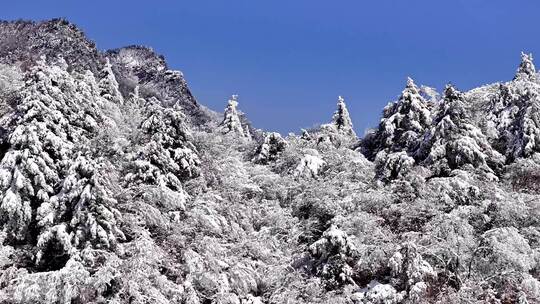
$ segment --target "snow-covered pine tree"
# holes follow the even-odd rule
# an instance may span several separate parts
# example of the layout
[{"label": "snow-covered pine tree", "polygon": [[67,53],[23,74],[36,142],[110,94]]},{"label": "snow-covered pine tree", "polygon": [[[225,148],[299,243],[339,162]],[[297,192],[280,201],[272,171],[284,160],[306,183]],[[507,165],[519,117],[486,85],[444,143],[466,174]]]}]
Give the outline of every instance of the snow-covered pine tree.
[{"label": "snow-covered pine tree", "polygon": [[512,82],[508,83],[500,83],[495,92],[489,99],[487,110],[480,118],[480,125],[483,131],[486,135],[494,148],[501,153],[508,156],[507,149],[508,143],[512,140],[511,135],[508,131],[519,111],[519,109],[515,101],[520,98],[515,94]]},{"label": "snow-covered pine tree", "polygon": [[375,157],[377,153],[384,150],[390,153],[403,151],[413,155],[421,142],[425,133],[431,125],[431,114],[428,103],[419,93],[418,88],[411,78],[407,78],[407,84],[400,97],[397,101],[386,106],[383,112],[383,117],[374,136],[375,147],[371,157]]},{"label": "snow-covered pine tree", "polygon": [[338,95],[337,109],[333,116],[333,123],[337,129],[339,133],[352,137],[356,138],[356,134],[353,128],[353,124],[343,97]]},{"label": "snow-covered pine tree", "polygon": [[[62,183],[72,162],[71,155],[75,150],[88,146],[89,140],[97,134],[99,125],[105,120],[101,110],[104,100],[99,96],[95,79],[90,71],[81,73],[73,71],[73,76],[66,71],[67,65],[62,58],[58,58],[54,66],[47,65],[44,57],[27,73],[25,84],[14,115],[15,126],[9,137],[10,148],[0,162],[1,196],[0,214],[2,218],[2,222],[8,233],[8,240],[15,242],[33,242],[44,237],[37,223],[37,210],[50,207],[50,200],[59,190],[58,185]],[[71,213],[69,206],[57,205],[57,209],[49,212]],[[50,231],[46,233],[55,234],[70,228],[57,227],[54,233]]]},{"label": "snow-covered pine tree", "polygon": [[499,172],[504,164],[505,158],[491,147],[486,137],[481,130],[472,124],[464,98],[463,94],[451,85],[447,85],[444,94],[444,99],[434,120],[434,125],[426,136],[418,153],[417,157],[430,165],[436,175],[443,175],[448,174],[451,170],[456,169],[468,164],[476,168],[482,168],[489,172]]},{"label": "snow-covered pine tree", "polygon": [[83,248],[89,245],[95,248],[113,249],[119,240],[123,240],[125,236],[119,228],[121,217],[120,213],[115,209],[117,203],[106,186],[109,182],[103,173],[104,159],[94,160],[89,156],[79,152],[69,169],[66,177],[63,181],[61,190],[38,208],[37,213],[38,226],[41,232],[37,241],[37,264],[52,263],[46,259],[59,256],[69,256],[77,248]]},{"label": "snow-covered pine tree", "polygon": [[532,54],[527,54],[523,52],[521,52],[521,62],[517,70],[514,80],[527,80],[532,81],[536,80],[536,70],[533,62],[533,58]]},{"label": "snow-covered pine tree", "polygon": [[277,159],[281,153],[286,149],[287,143],[278,132],[269,132],[264,135],[264,139],[257,149],[253,161],[257,163],[266,164]]},{"label": "snow-covered pine tree", "polygon": [[350,283],[355,284],[354,279],[354,267],[358,259],[358,250],[355,245],[353,237],[349,236],[346,232],[340,229],[333,223],[322,235],[320,239],[309,246],[309,253],[314,261],[313,266],[316,274],[327,280],[327,287],[331,288],[335,288],[341,285]]},{"label": "snow-covered pine tree", "polygon": [[249,132],[247,135],[241,122],[237,108],[238,104],[238,95],[232,95],[230,99],[228,100],[228,104],[226,108],[225,108],[223,121],[221,123],[218,128],[221,133],[226,134],[232,133],[237,135],[241,137],[250,137]]},{"label": "snow-covered pine tree", "polygon": [[147,103],[144,111],[145,117],[140,127],[142,133],[141,146],[130,157],[131,161],[125,179],[130,183],[144,182],[145,183],[166,186],[174,190],[182,190],[181,181],[200,175],[200,161],[195,148],[191,142],[191,134],[185,122],[186,118],[177,104],[172,107],[164,108],[158,100],[152,97]]},{"label": "snow-covered pine tree", "polygon": [[507,147],[507,154],[512,160],[521,157],[528,157],[535,153],[540,152],[540,97],[538,92],[533,90],[528,90],[525,95],[521,100],[521,104],[519,106],[519,110],[513,123],[507,130],[510,135],[511,140]]},{"label": "snow-covered pine tree", "polygon": [[384,182],[388,182],[395,179],[403,178],[410,172],[412,168],[415,164],[415,160],[411,157],[404,151],[399,152],[395,152],[388,154],[384,151],[380,151],[374,161],[375,167],[376,178]]},{"label": "snow-covered pine tree", "polygon": [[134,87],[133,92],[129,94],[129,98],[125,100],[127,105],[128,102],[131,106],[136,107],[141,107],[145,105],[146,101],[140,94],[140,88],[138,85]]},{"label": "snow-covered pine tree", "polygon": [[0,179],[1,189],[0,222],[7,232],[9,241],[30,241],[37,236],[29,234],[35,218],[35,210],[55,193],[54,187],[62,180],[63,173],[68,164],[68,157],[73,147],[72,143],[68,140],[68,136],[79,136],[71,127],[66,116],[70,116],[76,109],[70,108],[70,100],[63,96],[62,90],[68,89],[75,90],[74,84],[69,81],[69,74],[58,67],[48,67],[43,57],[25,76],[25,85],[21,93],[21,98],[16,107],[15,126],[9,138],[9,149],[0,162]]},{"label": "snow-covered pine tree", "polygon": [[424,298],[430,283],[436,279],[437,275],[432,266],[426,261],[425,261],[414,243],[403,243],[390,259],[388,265],[391,269],[391,273],[394,278],[392,283],[399,289],[403,289],[407,291],[411,303],[417,303],[423,298]]},{"label": "snow-covered pine tree", "polygon": [[108,58],[106,58],[106,61],[102,70],[100,71],[99,78],[100,79],[98,83],[100,91],[100,95],[106,99],[116,104],[123,104],[124,100],[121,94],[119,89],[119,85],[117,81],[114,73],[112,69],[112,66]]},{"label": "snow-covered pine tree", "polygon": [[521,157],[528,157],[535,153],[540,151],[539,147],[540,121],[538,115],[540,106],[539,102],[540,86],[536,81],[536,73],[532,59],[532,55],[522,54],[522,61],[519,67],[514,81],[500,84],[494,95],[490,98],[488,111],[486,117],[482,119],[484,128],[492,144],[498,151],[506,156],[509,162]]}]

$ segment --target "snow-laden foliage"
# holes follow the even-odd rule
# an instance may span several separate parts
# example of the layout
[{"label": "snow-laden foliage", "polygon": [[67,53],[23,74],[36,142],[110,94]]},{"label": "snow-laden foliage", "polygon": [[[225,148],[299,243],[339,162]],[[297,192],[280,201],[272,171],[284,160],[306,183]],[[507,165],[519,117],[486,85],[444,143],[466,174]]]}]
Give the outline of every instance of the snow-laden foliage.
[{"label": "snow-laden foliage", "polygon": [[332,118],[333,123],[339,132],[347,136],[356,137],[356,134],[353,128],[353,124],[343,97],[339,95],[337,104],[337,108]]},{"label": "snow-laden foliage", "polygon": [[[89,246],[111,249],[115,247],[118,242],[126,239],[123,233],[119,228],[122,216],[116,208],[117,202],[113,197],[111,192],[106,188],[107,181],[104,172],[104,165],[80,154],[73,162],[63,182],[60,192],[38,208],[37,213],[38,227],[43,230],[38,239],[37,244],[38,251],[37,256],[37,264],[54,255],[71,254],[72,247],[81,248]],[[59,253],[51,251],[60,247],[64,252]]]},{"label": "snow-laden foliage", "polygon": [[263,142],[258,146],[253,159],[254,162],[264,164],[277,160],[279,156],[285,149],[287,144],[280,134],[276,132],[270,132],[264,135]]},{"label": "snow-laden foliage", "polygon": [[7,127],[12,130],[8,140],[9,147],[2,159],[0,172],[2,192],[1,214],[3,225],[8,229],[10,238],[20,241],[35,237],[28,235],[28,230],[35,218],[35,211],[42,203],[47,203],[56,190],[55,188],[61,181],[69,165],[69,158],[74,148],[87,143],[101,118],[97,109],[99,101],[87,99],[85,94],[92,94],[88,87],[83,85],[60,66],[50,67],[42,60],[26,74],[25,85],[20,94],[21,96],[14,113],[5,114],[11,116],[12,125]]},{"label": "snow-laden foliage", "polygon": [[144,106],[143,112],[145,116],[140,126],[141,133],[140,138],[140,144],[129,157],[130,161],[125,179],[128,183],[136,183],[140,182],[165,186],[175,190],[182,190],[181,181],[200,175],[199,168],[200,162],[195,148],[190,141],[191,135],[185,122],[185,116],[178,106],[164,108],[157,99],[151,98]]},{"label": "snow-laden foliage", "polygon": [[493,146],[511,160],[523,157],[529,157],[540,151],[539,137],[540,131],[540,120],[538,116],[538,111],[540,104],[538,95],[540,92],[540,85],[526,77],[520,77],[511,82],[500,84],[494,91],[487,94],[487,98],[489,98],[487,115],[481,121],[485,131]]},{"label": "snow-laden foliage", "polygon": [[351,297],[354,303],[373,304],[395,304],[400,303],[404,300],[405,291],[397,292],[393,286],[389,284],[383,284],[377,281],[373,280],[366,287],[355,293]]},{"label": "snow-laden foliage", "polygon": [[536,80],[536,70],[533,62],[533,58],[532,54],[527,54],[523,52],[521,54],[521,62],[518,68],[514,79],[517,80],[524,80],[522,79],[531,80]]},{"label": "snow-laden foliage", "polygon": [[540,99],[539,92],[530,90],[526,92],[521,98],[517,108],[518,110],[511,125],[505,130],[509,140],[506,151],[512,158],[525,157],[531,156],[532,154],[540,152]]},{"label": "snow-laden foliage", "polygon": [[389,265],[392,277],[395,279],[394,285],[398,286],[402,289],[408,291],[408,298],[411,303],[417,303],[424,298],[428,291],[428,284],[437,276],[432,266],[419,254],[418,250],[414,244],[406,243],[401,246],[392,256],[389,261]]},{"label": "snow-laden foliage", "polygon": [[322,234],[322,238],[309,246],[310,252],[314,260],[314,266],[316,274],[321,276],[326,279],[331,286],[350,283],[354,283],[353,278],[353,268],[356,262],[357,256],[357,250],[351,237],[334,225],[333,225]]},{"label": "snow-laden foliage", "polygon": [[307,149],[299,164],[295,169],[295,176],[300,177],[309,177],[316,178],[326,164],[326,163],[320,156],[317,150],[311,149]]},{"label": "snow-laden foliage", "polygon": [[377,154],[375,161],[376,165],[376,171],[377,177],[381,180],[385,181],[389,181],[394,179],[401,178],[405,177],[413,167],[415,163],[414,159],[406,154],[404,151],[387,154],[383,150]]},{"label": "snow-laden foliage", "polygon": [[[524,56],[515,80],[485,86],[462,93],[449,85],[441,101],[435,90],[409,82],[397,101],[386,107],[380,125],[361,140],[356,137],[345,104],[340,98],[332,122],[285,137],[253,128],[234,100],[222,116],[195,102],[180,71],[170,71],[163,57],[146,47],[134,46],[101,53],[73,25],[61,20],[40,23],[0,22],[0,42],[15,41],[21,45],[0,46],[0,243],[0,303],[228,303],[232,304],[325,303],[538,303],[540,299],[540,164],[538,102],[539,87],[530,55]],[[47,53],[47,59],[34,60]]]},{"label": "snow-laden foliage", "polygon": [[424,98],[420,95],[419,90],[412,79],[408,77],[406,87],[397,101],[386,106],[378,129],[371,140],[373,141],[373,158],[375,158],[377,153],[381,151],[386,151],[389,153],[403,151],[410,153],[414,153],[422,141],[425,133],[431,125],[431,114],[429,105]]},{"label": "snow-laden foliage", "polygon": [[435,174],[440,175],[447,175],[451,170],[460,168],[466,165],[470,165],[491,172],[500,172],[505,161],[504,157],[494,149],[489,143],[486,137],[479,128],[473,125],[468,112],[467,105],[462,93],[456,89],[452,85],[448,85],[445,90],[445,94],[444,99],[434,119],[434,125],[427,134],[420,148],[420,159],[432,167]]},{"label": "snow-laden foliage", "polygon": [[237,107],[238,105],[238,95],[232,95],[230,99],[228,100],[228,104],[224,112],[223,120],[218,127],[220,132],[224,134],[228,134],[230,133],[240,137],[246,137],[247,139],[251,139],[251,135],[248,127],[242,125]]},{"label": "snow-laden foliage", "polygon": [[106,58],[105,64],[100,72],[99,76],[100,80],[98,84],[99,86],[99,91],[101,96],[109,101],[114,103],[121,104],[124,102],[123,98],[119,90],[119,85],[117,81],[114,73],[109,58]]}]

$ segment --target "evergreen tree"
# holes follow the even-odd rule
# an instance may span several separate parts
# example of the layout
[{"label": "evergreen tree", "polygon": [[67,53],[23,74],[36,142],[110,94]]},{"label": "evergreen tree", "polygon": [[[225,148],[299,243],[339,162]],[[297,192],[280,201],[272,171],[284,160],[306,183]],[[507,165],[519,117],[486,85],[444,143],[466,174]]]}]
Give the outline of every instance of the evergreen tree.
[{"label": "evergreen tree", "polygon": [[435,118],[434,125],[427,135],[417,156],[432,166],[436,174],[448,174],[450,170],[456,169],[468,164],[478,168],[482,168],[488,171],[494,170],[499,173],[505,161],[503,156],[491,147],[486,137],[479,128],[473,125],[470,119],[467,107],[464,100],[463,94],[456,89],[451,85],[446,86],[444,99]]},{"label": "evergreen tree", "polygon": [[59,193],[40,206],[37,211],[38,226],[42,231],[38,239],[37,246],[38,250],[37,259],[38,265],[51,256],[68,255],[76,248],[83,248],[89,245],[95,248],[104,248],[109,249],[114,248],[118,241],[125,238],[123,233],[119,228],[121,217],[120,213],[115,209],[117,203],[106,186],[108,182],[102,172],[104,168],[104,160],[100,159],[96,161],[80,153],[73,162],[66,177],[62,183],[62,187]]},{"label": "evergreen tree", "polygon": [[241,137],[250,137],[249,133],[246,133],[242,125],[237,108],[238,104],[237,99],[239,95],[232,95],[228,102],[228,104],[224,112],[224,118],[219,126],[219,130],[224,134],[228,134],[230,133],[235,134]]},{"label": "evergreen tree", "polygon": [[182,190],[181,181],[200,175],[200,162],[195,148],[191,142],[191,135],[185,121],[185,117],[179,105],[164,109],[156,98],[150,98],[145,107],[145,117],[140,127],[142,133],[141,146],[130,157],[130,164],[125,179],[130,183],[144,182],[145,183],[166,186],[174,190]]},{"label": "evergreen tree", "polygon": [[98,85],[99,85],[100,95],[107,100],[116,104],[123,104],[123,98],[121,94],[119,89],[119,85],[117,81],[110,62],[109,58],[106,58],[105,64],[103,68],[100,72],[99,77],[100,79]]},{"label": "evergreen tree", "polygon": [[288,143],[283,139],[279,133],[275,132],[270,132],[264,135],[264,139],[261,145],[257,148],[255,157],[253,159],[254,162],[259,163],[266,164],[272,161],[276,161],[279,156],[285,149]]},{"label": "evergreen tree", "polygon": [[490,100],[487,114],[482,120],[482,124],[487,133],[490,140],[495,149],[506,156],[509,162],[521,157],[529,157],[535,153],[540,151],[539,146],[540,122],[539,114],[540,104],[539,96],[540,90],[540,86],[536,82],[528,81],[514,81],[500,84],[496,92]]},{"label": "evergreen tree", "polygon": [[375,146],[371,157],[375,157],[378,152],[385,150],[389,152],[399,152],[403,151],[408,153],[413,154],[420,144],[425,133],[431,125],[431,113],[428,104],[424,98],[420,95],[417,87],[412,79],[408,77],[406,87],[397,101],[385,107],[382,119],[378,129],[375,134]]},{"label": "evergreen tree", "polygon": [[69,124],[68,117],[78,112],[71,100],[62,94],[62,89],[69,87],[74,90],[74,83],[70,82],[69,75],[58,67],[46,67],[45,59],[41,59],[26,76],[26,84],[21,93],[22,97],[16,107],[16,126],[9,137],[10,148],[0,162],[1,195],[0,216],[2,225],[6,228],[10,241],[22,241],[30,239],[29,230],[35,218],[35,210],[55,193],[54,187],[62,180],[63,173],[68,164],[68,158],[73,148],[73,144],[67,138],[80,136]]},{"label": "evergreen tree", "polygon": [[388,182],[392,180],[402,178],[406,176],[413,167],[415,163],[414,159],[408,155],[405,151],[400,152],[396,152],[388,154],[384,151],[382,151],[377,154],[375,161],[375,168],[376,178],[384,182]]},{"label": "evergreen tree", "polygon": [[345,284],[354,283],[354,267],[357,262],[359,253],[354,243],[354,239],[345,232],[337,227],[333,223],[322,235],[320,239],[309,246],[309,251],[314,262],[313,264],[315,273],[327,280],[327,284],[330,289]]},{"label": "evergreen tree", "polygon": [[[62,183],[71,164],[71,154],[78,149],[88,146],[90,139],[97,134],[99,125],[106,119],[101,110],[104,101],[97,93],[97,84],[91,72],[69,74],[66,70],[68,64],[62,64],[63,58],[57,58],[58,65],[48,66],[43,58],[26,74],[26,84],[21,94],[21,99],[17,105],[17,110],[13,115],[14,126],[9,137],[10,148],[0,162],[1,194],[0,216],[8,234],[8,239],[13,242],[33,242],[38,239],[43,238],[37,224],[37,210],[50,204],[51,199],[59,190],[58,185]],[[65,212],[66,206],[58,206],[57,212]],[[55,234],[63,231],[57,227]]]},{"label": "evergreen tree", "polygon": [[333,116],[333,123],[339,132],[347,136],[356,137],[356,134],[353,128],[352,120],[351,119],[346,105],[342,96],[338,96],[337,109]]},{"label": "evergreen tree", "polygon": [[528,157],[535,153],[540,152],[540,96],[536,91],[528,90],[520,105],[519,110],[513,123],[508,129],[511,140],[507,148],[507,154],[512,159],[520,157]]},{"label": "evergreen tree", "polygon": [[521,62],[517,70],[517,72],[514,78],[514,80],[528,80],[532,81],[536,80],[536,72],[535,67],[533,62],[533,58],[532,54],[528,54],[521,52]]},{"label": "evergreen tree", "polygon": [[516,117],[519,110],[516,102],[519,97],[514,91],[512,83],[502,83],[498,85],[496,93],[490,99],[486,113],[480,117],[480,125],[494,148],[501,153],[508,156],[507,152],[509,143],[512,139],[509,129]]},{"label": "evergreen tree", "polygon": [[423,259],[416,246],[414,243],[403,243],[390,259],[388,265],[390,267],[392,276],[395,278],[394,284],[403,289],[407,290],[409,293],[409,298],[413,303],[417,303],[424,298],[427,292],[428,284],[437,278],[437,274],[429,263]]}]

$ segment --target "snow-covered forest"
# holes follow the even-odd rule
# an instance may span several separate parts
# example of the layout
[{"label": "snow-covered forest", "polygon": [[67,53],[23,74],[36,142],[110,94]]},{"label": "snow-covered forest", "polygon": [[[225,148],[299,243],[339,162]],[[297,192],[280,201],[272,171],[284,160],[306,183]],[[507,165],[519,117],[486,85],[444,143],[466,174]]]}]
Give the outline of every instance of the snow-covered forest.
[{"label": "snow-covered forest", "polygon": [[287,135],[254,127],[242,111],[241,98],[235,95],[223,101],[224,113],[217,113],[196,102],[181,72],[168,69],[165,59],[146,46],[133,46],[102,52],[75,26],[62,18],[43,22],[0,22],[0,303],[181,303],[190,304],[373,303],[540,303],[540,81],[531,54],[516,54],[516,71],[509,71],[507,80],[466,91],[449,84],[442,93],[404,78],[404,91],[382,111],[380,123],[364,135],[356,135],[344,98],[336,96],[336,112],[328,113],[327,124]]}]

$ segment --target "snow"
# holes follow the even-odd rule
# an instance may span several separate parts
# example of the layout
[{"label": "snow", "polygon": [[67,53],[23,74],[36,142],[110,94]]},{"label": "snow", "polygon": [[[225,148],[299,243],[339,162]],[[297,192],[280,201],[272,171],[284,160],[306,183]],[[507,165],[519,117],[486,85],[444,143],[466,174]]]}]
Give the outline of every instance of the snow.
[{"label": "snow", "polygon": [[535,67],[533,63],[533,59],[532,54],[527,54],[523,52],[521,52],[521,62],[516,73],[515,80],[536,80],[536,72]]},{"label": "snow", "polygon": [[119,89],[119,85],[117,81],[110,62],[109,58],[107,58],[104,66],[100,73],[100,79],[98,83],[101,97],[102,96],[107,100],[113,103],[119,104],[123,104],[124,100],[121,94]]},{"label": "snow", "polygon": [[468,164],[478,168],[482,168],[490,172],[500,170],[505,161],[505,157],[493,148],[489,143],[487,137],[483,134],[479,128],[473,125],[471,120],[466,113],[467,109],[464,99],[463,94],[449,84],[445,91],[445,97],[437,114],[434,122],[436,126],[432,127],[422,145],[421,149],[428,152],[425,162],[429,163],[437,174],[454,169],[456,169]]},{"label": "snow", "polygon": [[256,154],[253,159],[254,162],[264,164],[271,162],[276,160],[282,152],[286,149],[287,143],[278,132],[269,132],[264,135],[264,139],[257,149]]},{"label": "snow", "polygon": [[241,123],[239,115],[237,108],[238,104],[238,95],[232,95],[230,99],[228,100],[228,104],[224,112],[223,120],[219,126],[218,129],[221,133],[226,134],[230,134],[228,133],[234,134],[240,137],[244,137],[251,140],[251,135],[244,128]]},{"label": "snow", "polygon": [[404,151],[387,154],[385,151],[382,151],[377,154],[375,161],[376,165],[376,173],[378,178],[384,181],[389,181],[395,179],[404,178],[414,166],[415,160],[411,157]]},{"label": "snow", "polygon": [[333,116],[333,125],[337,128],[338,132],[351,137],[356,137],[356,134],[353,128],[353,124],[343,97],[338,95],[337,109]]},{"label": "snow", "polygon": [[295,169],[294,176],[305,176],[314,177],[318,176],[320,171],[327,163],[320,157],[319,153],[315,150],[311,149],[306,152]]},{"label": "snow", "polygon": [[190,142],[191,135],[186,123],[186,118],[180,107],[176,105],[168,108],[163,108],[158,100],[151,98],[144,106],[144,118],[140,125],[143,134],[141,144],[127,157],[130,161],[130,167],[124,178],[129,184],[136,184],[140,182],[164,186],[182,192],[181,181],[187,178],[197,177],[200,173],[200,161],[194,146]]},{"label": "snow", "polygon": [[389,284],[385,284],[381,283],[376,280],[372,280],[367,286],[361,289],[357,292],[353,294],[353,299],[355,303],[370,304],[394,304],[401,303],[404,298],[404,292],[398,292],[393,286]]},{"label": "snow", "polygon": [[[540,232],[538,226],[539,100],[540,87],[530,55],[524,55],[516,80],[482,87],[463,94],[453,87],[447,88],[443,101],[428,87],[418,89],[411,78],[397,101],[386,108],[376,136],[356,140],[345,101],[339,96],[332,122],[283,139],[278,133],[257,131],[249,142],[249,127],[233,96],[222,121],[224,130],[215,127],[221,120],[200,123],[199,117],[179,106],[189,107],[192,100],[180,73],[168,70],[164,60],[134,47],[127,53],[108,52],[112,59],[97,78],[67,58],[40,59],[17,84],[19,69],[8,78],[9,104],[1,109],[0,212],[0,301],[20,303],[95,302],[156,301],[162,303],[200,303],[206,301],[243,304],[278,303],[405,303],[469,301],[538,303],[540,284],[533,275],[538,265]],[[134,90],[125,103],[115,103],[116,79],[123,81],[122,90]],[[372,162],[351,148],[359,146]],[[136,74],[151,78],[139,81]],[[49,45],[62,45],[60,38]]]},{"label": "snow", "polygon": [[372,157],[373,159],[379,151],[395,152],[403,151],[414,154],[425,133],[431,125],[432,121],[429,105],[426,101],[420,94],[419,90],[412,79],[408,77],[406,86],[400,97],[397,101],[386,106],[383,112],[383,117],[375,134],[375,148]]}]

